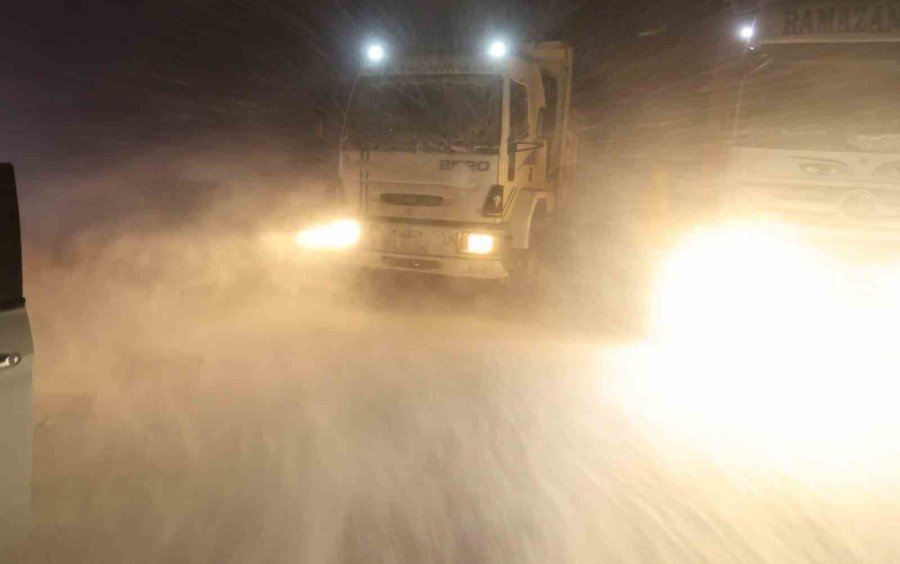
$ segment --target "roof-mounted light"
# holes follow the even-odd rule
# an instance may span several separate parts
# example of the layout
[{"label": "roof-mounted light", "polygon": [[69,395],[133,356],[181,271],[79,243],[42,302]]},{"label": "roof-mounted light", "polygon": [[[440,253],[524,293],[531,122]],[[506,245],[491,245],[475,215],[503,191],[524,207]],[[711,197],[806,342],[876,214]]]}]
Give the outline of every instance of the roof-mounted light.
[{"label": "roof-mounted light", "polygon": [[372,43],[367,46],[365,50],[366,57],[369,63],[378,63],[382,61],[386,56],[386,52],[385,48],[382,44],[378,43]]},{"label": "roof-mounted light", "polygon": [[738,29],[738,37],[743,40],[748,42],[753,39],[755,34],[755,30],[754,26],[749,24],[745,24]]},{"label": "roof-mounted light", "polygon": [[501,40],[493,40],[489,45],[487,50],[487,54],[494,59],[500,59],[506,56],[508,52],[508,48],[506,43]]}]

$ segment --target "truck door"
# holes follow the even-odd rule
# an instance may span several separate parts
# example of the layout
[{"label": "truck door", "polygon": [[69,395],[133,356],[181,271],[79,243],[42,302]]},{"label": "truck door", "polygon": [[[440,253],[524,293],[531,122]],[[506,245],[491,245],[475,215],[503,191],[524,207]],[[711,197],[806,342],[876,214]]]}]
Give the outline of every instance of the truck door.
[{"label": "truck door", "polygon": [[30,506],[31,443],[32,364],[33,348],[30,328],[25,309],[22,284],[22,264],[20,226],[13,166],[7,163],[0,163],[0,556],[25,532]]},{"label": "truck door", "polygon": [[511,79],[510,84],[510,107],[509,148],[507,179],[509,185],[515,189],[520,189],[540,180],[536,177],[539,153],[543,149],[536,141],[536,127],[531,122],[527,87]]}]

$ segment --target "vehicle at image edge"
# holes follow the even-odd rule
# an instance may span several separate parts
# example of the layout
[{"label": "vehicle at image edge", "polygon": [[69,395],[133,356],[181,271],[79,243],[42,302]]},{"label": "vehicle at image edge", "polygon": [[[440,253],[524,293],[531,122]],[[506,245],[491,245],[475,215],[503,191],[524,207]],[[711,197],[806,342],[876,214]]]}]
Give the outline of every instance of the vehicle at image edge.
[{"label": "vehicle at image edge", "polygon": [[865,239],[898,241],[900,234],[900,112],[897,104],[900,91],[900,2],[769,2],[738,12],[748,44],[736,98],[731,147],[728,157],[728,201],[739,213],[775,218],[816,234],[861,237]]},{"label": "vehicle at image edge", "polygon": [[[648,243],[652,273],[651,322],[656,330],[700,343],[722,342],[721,336],[774,334],[775,326],[796,328],[795,335],[814,333],[811,311],[838,318],[842,311],[889,312],[896,299],[885,288],[895,288],[900,256],[900,114],[897,103],[900,87],[900,2],[732,0],[700,8],[690,26],[644,34],[604,76],[613,109],[605,115],[604,128],[612,142],[605,144],[604,161],[609,198],[603,202],[611,217],[632,219]],[[816,308],[802,309],[816,300]]]},{"label": "vehicle at image edge", "polygon": [[25,532],[30,511],[32,372],[33,347],[30,327],[23,296],[21,238],[14,169],[10,163],[0,163],[0,504],[0,555],[10,548]]},{"label": "vehicle at image edge", "polygon": [[523,45],[514,53],[494,45],[489,53],[473,56],[435,56],[392,58],[366,66],[356,80],[347,112],[339,157],[340,194],[349,214],[358,221],[358,240],[350,253],[353,263],[369,268],[413,271],[467,278],[500,279],[519,273],[526,275],[534,268],[534,251],[550,228],[574,180],[575,140],[570,120],[573,50],[562,41]]}]

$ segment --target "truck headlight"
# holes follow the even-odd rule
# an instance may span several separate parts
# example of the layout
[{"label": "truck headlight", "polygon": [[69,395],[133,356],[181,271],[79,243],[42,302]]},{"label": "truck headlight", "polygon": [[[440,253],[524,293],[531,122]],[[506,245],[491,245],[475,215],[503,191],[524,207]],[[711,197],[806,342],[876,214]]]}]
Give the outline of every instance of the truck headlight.
[{"label": "truck headlight", "polygon": [[295,239],[299,246],[310,249],[345,249],[353,246],[360,240],[361,230],[358,221],[347,219],[341,219],[317,226],[298,232]]},{"label": "truck headlight", "polygon": [[808,471],[847,469],[866,474],[860,463],[871,460],[872,468],[880,468],[888,450],[883,450],[900,428],[900,413],[896,408],[900,362],[896,344],[900,315],[900,272],[894,264],[860,264],[833,256],[824,241],[813,244],[789,227],[767,222],[732,222],[697,231],[677,246],[660,267],[656,304],[660,332],[641,356],[649,361],[646,370],[628,376],[628,406],[667,431],[688,432],[691,442],[710,441],[719,454],[749,456],[757,464],[763,454],[795,470],[809,463]]},{"label": "truck headlight", "polygon": [[721,349],[736,342],[747,343],[780,334],[779,342],[791,342],[800,334],[808,335],[821,325],[817,300],[825,300],[823,293],[829,277],[817,253],[785,226],[763,222],[733,222],[698,230],[680,244],[663,262],[656,288],[655,303],[658,326],[669,338],[688,339]]},{"label": "truck headlight", "polygon": [[483,255],[492,253],[495,248],[495,236],[490,234],[478,233],[467,233],[462,235],[460,249],[463,253]]},{"label": "truck headlight", "polygon": [[488,55],[493,59],[501,59],[507,55],[508,49],[507,45],[503,40],[496,39],[489,44],[487,51]]}]

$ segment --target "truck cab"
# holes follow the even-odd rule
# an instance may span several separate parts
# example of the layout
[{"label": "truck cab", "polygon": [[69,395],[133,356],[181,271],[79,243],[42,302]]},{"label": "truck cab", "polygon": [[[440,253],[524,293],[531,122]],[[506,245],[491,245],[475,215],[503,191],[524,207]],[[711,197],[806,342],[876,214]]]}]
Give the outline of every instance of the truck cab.
[{"label": "truck cab", "polygon": [[900,241],[900,118],[895,101],[900,88],[900,4],[876,2],[819,2],[764,2],[752,15],[754,24],[745,31],[748,42],[737,101],[729,163],[729,182],[733,204],[742,209],[783,220],[814,233],[831,236]]},{"label": "truck cab", "polygon": [[553,42],[523,46],[508,56],[428,56],[390,59],[367,65],[356,79],[345,119],[339,158],[340,195],[347,212],[358,222],[359,238],[351,252],[354,263],[371,268],[415,271],[451,276],[493,279],[507,278],[536,243],[538,227],[549,224],[572,181],[574,143],[569,127],[572,51],[565,43]]}]

